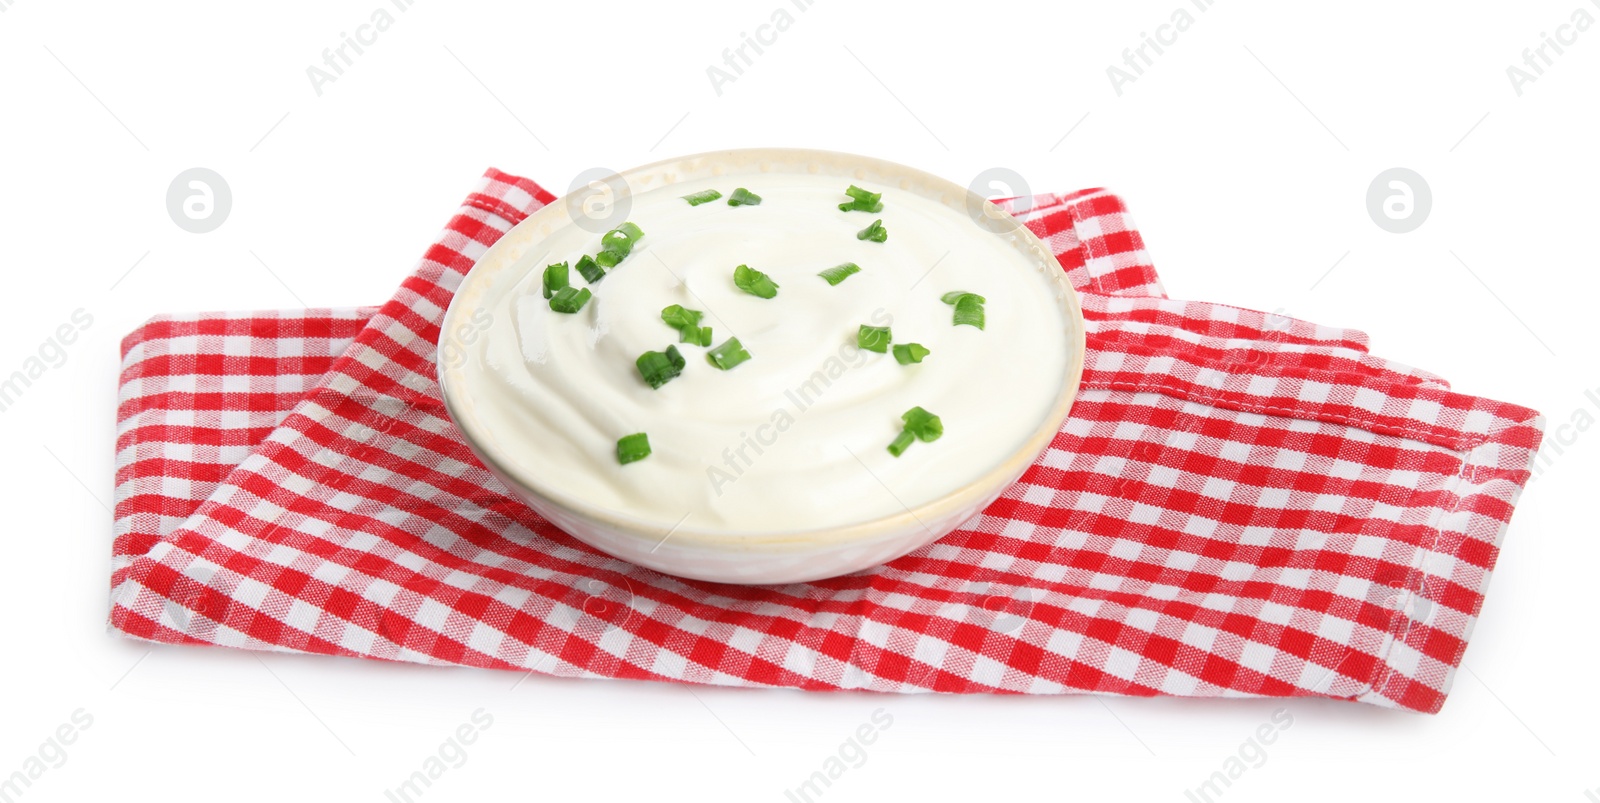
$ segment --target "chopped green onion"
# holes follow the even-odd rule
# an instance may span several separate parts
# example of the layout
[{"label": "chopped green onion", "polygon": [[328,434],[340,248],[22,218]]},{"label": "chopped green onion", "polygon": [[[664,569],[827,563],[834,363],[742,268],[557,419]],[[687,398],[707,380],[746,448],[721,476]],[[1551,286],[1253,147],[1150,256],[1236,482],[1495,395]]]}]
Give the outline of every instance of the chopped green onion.
[{"label": "chopped green onion", "polygon": [[915,435],[903,429],[890,444],[888,450],[893,456],[898,457],[915,441]]},{"label": "chopped green onion", "polygon": [[621,226],[606,233],[602,238],[602,250],[594,257],[597,263],[607,268],[614,267],[630,254],[635,244],[644,234],[633,222],[624,222]]},{"label": "chopped green onion", "polygon": [[617,442],[617,457],[619,464],[624,465],[644,459],[651,454],[651,450],[646,433],[641,432],[620,438]]},{"label": "chopped green onion", "polygon": [[569,286],[569,268],[568,263],[562,262],[548,265],[543,274],[543,297],[550,300],[554,293]]},{"label": "chopped green onion", "polygon": [[873,242],[882,243],[886,241],[887,237],[887,231],[882,225],[882,219],[876,220],[866,228],[858,232],[856,236],[858,240],[869,240]]},{"label": "chopped green onion", "polygon": [[629,243],[629,248],[641,238],[644,234],[640,228],[634,223],[630,221],[626,221],[615,229],[607,233],[606,238],[622,237],[627,239]]},{"label": "chopped green onion", "polygon": [[920,440],[924,442],[931,442],[937,440],[943,433],[942,420],[936,415],[932,414],[919,406],[912,408],[901,416],[905,423],[904,430],[913,434]]},{"label": "chopped green onion", "polygon": [[858,331],[858,346],[862,349],[882,353],[886,353],[892,338],[890,327],[876,327],[861,325]]},{"label": "chopped green onion", "polygon": [[595,261],[593,258],[587,255],[582,255],[577,261],[575,265],[576,270],[581,274],[587,283],[593,284],[604,278],[605,272]]},{"label": "chopped green onion", "polygon": [[702,346],[710,346],[712,335],[712,328],[697,326],[703,315],[700,311],[687,309],[675,304],[663,309],[661,315],[663,321],[680,332],[680,342],[687,342]]},{"label": "chopped green onion", "polygon": [[986,298],[964,291],[952,291],[945,294],[940,298],[942,302],[950,305],[954,305],[958,303],[963,296],[975,296],[978,303],[986,303]]},{"label": "chopped green onion", "polygon": [[570,314],[575,313],[582,309],[591,298],[591,292],[588,288],[579,289],[568,286],[562,288],[554,294],[549,303],[553,311]]},{"label": "chopped green onion", "polygon": [[745,361],[751,359],[751,355],[744,348],[737,337],[731,337],[722,344],[708,351],[706,355],[708,362],[722,370],[729,370]]},{"label": "chopped green onion", "polygon": [[687,362],[675,346],[668,346],[665,352],[647,351],[636,360],[636,366],[643,379],[654,389],[658,389],[672,379],[680,375]]},{"label": "chopped green onion", "polygon": [[832,268],[822,271],[818,275],[823,278],[832,286],[836,286],[850,276],[860,271],[860,267],[853,263],[847,262]]},{"label": "chopped green onion", "polygon": [[952,291],[945,294],[940,298],[943,302],[954,306],[953,325],[969,325],[984,330],[986,320],[984,306],[986,299],[980,295],[964,291]]},{"label": "chopped green onion", "polygon": [[872,213],[882,212],[883,205],[880,201],[881,193],[871,193],[852,184],[844,193],[853,199],[838,206],[841,211],[862,211]]},{"label": "chopped green onion", "polygon": [[740,265],[735,268],[734,277],[736,286],[748,293],[763,298],[770,299],[776,296],[779,285],[763,272],[750,268],[746,265]]},{"label": "chopped green onion", "polygon": [[722,197],[721,193],[714,189],[710,189],[688,195],[682,196],[691,206],[696,206],[716,200]]},{"label": "chopped green onion", "polygon": [[966,325],[973,326],[981,330],[985,329],[985,312],[983,304],[983,297],[973,294],[967,294],[956,303],[953,315],[953,326]]},{"label": "chopped green onion", "polygon": [[888,450],[893,456],[898,457],[916,440],[931,442],[936,440],[944,433],[941,419],[918,406],[912,408],[902,415],[903,429],[890,444]]},{"label": "chopped green onion", "polygon": [[859,201],[866,203],[876,203],[881,197],[881,193],[872,193],[857,186],[852,184],[847,189],[845,193],[853,199]]},{"label": "chopped green onion", "polygon": [[897,362],[902,365],[921,363],[924,357],[931,353],[929,349],[917,343],[893,345],[893,353]]},{"label": "chopped green onion", "polygon": [[680,305],[674,304],[663,309],[661,313],[662,320],[672,328],[681,330],[687,327],[696,327],[704,314],[699,311],[687,309]]},{"label": "chopped green onion", "polygon": [[644,235],[635,223],[626,222],[617,228],[606,232],[602,237],[602,250],[619,252],[624,256],[631,252],[633,245]]},{"label": "chopped green onion", "polygon": [[762,201],[761,197],[748,191],[747,189],[741,187],[735,189],[727,202],[729,206],[754,205],[760,205]]}]

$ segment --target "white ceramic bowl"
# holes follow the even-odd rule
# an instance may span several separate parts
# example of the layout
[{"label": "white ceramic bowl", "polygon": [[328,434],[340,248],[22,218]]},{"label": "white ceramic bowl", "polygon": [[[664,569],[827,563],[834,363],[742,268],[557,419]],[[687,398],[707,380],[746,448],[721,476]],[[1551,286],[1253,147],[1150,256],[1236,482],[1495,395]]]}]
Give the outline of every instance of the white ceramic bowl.
[{"label": "white ceramic bowl", "polygon": [[[447,411],[473,451],[504,484],[532,509],[579,540],[605,553],[662,572],[691,579],[744,584],[772,584],[808,581],[847,574],[882,564],[939,539],[988,506],[1022,475],[1058,432],[1077,392],[1084,362],[1084,326],[1077,296],[1048,247],[1006,213],[969,190],[922,171],[874,158],[807,149],[746,149],[681,157],[628,170],[606,180],[613,194],[608,202],[686,180],[792,172],[836,176],[846,181],[896,187],[899,192],[913,192],[970,215],[980,222],[956,236],[1003,237],[1058,288],[1068,357],[1064,381],[1047,413],[1022,445],[978,479],[929,502],[897,514],[841,527],[727,534],[634,517],[627,512],[599,507],[513,470],[508,451],[518,446],[491,439],[474,413],[473,400],[462,393],[464,373],[483,368],[473,360],[438,360],[440,384]],[[440,327],[448,333],[462,327],[496,274],[513,269],[551,232],[570,225],[589,224],[581,201],[555,202],[534,213],[494,244],[463,280]]]}]

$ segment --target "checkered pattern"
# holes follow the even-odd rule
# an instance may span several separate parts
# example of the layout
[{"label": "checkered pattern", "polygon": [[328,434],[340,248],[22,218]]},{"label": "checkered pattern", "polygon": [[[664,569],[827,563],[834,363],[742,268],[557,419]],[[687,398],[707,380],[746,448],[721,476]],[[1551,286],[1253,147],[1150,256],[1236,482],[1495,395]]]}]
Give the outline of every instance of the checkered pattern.
[{"label": "checkered pattern", "polygon": [[1168,300],[1120,199],[1099,190],[1033,198],[1020,217],[1049,244],[1083,297],[1090,349],[1079,400],[1054,442],[1018,482],[982,514],[937,543],[868,573],[775,588],[719,585],[667,577],[594,552],[513,500],[463,445],[444,413],[432,363],[441,315],[463,274],[498,236],[553,197],[529,181],[491,170],[390,302],[380,308],[155,319],[125,340],[117,448],[116,536],[111,627],[139,639],[608,677],[813,689],[1212,696],[1324,696],[1434,713],[1441,707],[1476,617],[1501,538],[1539,442],[1541,421],[1533,410],[1453,393],[1440,378],[1368,355],[1364,334],[1222,305]]}]

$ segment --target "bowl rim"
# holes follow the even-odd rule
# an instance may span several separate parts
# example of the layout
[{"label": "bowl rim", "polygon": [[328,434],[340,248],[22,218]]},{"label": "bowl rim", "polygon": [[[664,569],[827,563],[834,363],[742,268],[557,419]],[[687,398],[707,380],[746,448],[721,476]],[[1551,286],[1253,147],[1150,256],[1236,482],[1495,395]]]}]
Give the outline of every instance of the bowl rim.
[{"label": "bowl rim", "polygon": [[516,248],[558,226],[574,225],[568,205],[558,200],[535,211],[493,243],[459,282],[440,324],[440,340],[435,353],[436,375],[447,414],[471,450],[498,477],[566,515],[624,534],[656,542],[664,530],[679,548],[697,546],[725,550],[731,547],[810,548],[864,541],[916,527],[933,532],[928,522],[938,522],[991,496],[997,497],[1018,479],[1056,437],[1079,390],[1086,357],[1085,324],[1077,293],[1051,250],[1026,226],[974,191],[926,171],[882,159],[843,152],[803,148],[748,148],[711,151],[665,159],[617,172],[631,195],[710,175],[736,177],[751,172],[770,172],[771,164],[802,164],[813,174],[829,164],[844,166],[840,176],[889,184],[870,175],[889,176],[911,183],[899,189],[938,188],[939,196],[917,193],[955,209],[957,200],[968,211],[979,207],[989,219],[1009,221],[994,236],[1014,235],[1013,246],[1039,264],[1043,272],[1057,287],[1068,339],[1065,378],[1045,417],[1021,445],[980,477],[915,507],[858,523],[813,529],[735,532],[654,521],[601,506],[550,487],[516,469],[471,413],[471,400],[462,397],[451,377],[465,369],[471,359],[452,367],[444,357],[445,338],[467,306],[465,298],[477,296],[495,273],[514,267],[526,251]]}]

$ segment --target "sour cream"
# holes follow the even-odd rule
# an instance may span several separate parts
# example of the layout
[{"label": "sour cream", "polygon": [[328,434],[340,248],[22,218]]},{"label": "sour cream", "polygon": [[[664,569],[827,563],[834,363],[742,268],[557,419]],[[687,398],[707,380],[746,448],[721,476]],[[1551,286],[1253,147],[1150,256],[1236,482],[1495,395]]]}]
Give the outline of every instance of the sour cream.
[{"label": "sour cream", "polygon": [[[898,515],[974,481],[1015,453],[1038,427],[1068,379],[1068,338],[1057,285],[1020,251],[958,210],[908,191],[861,182],[866,190],[883,193],[881,213],[840,212],[849,180],[803,173],[683,181],[632,196],[628,218],[645,232],[629,256],[592,286],[572,270],[571,285],[590,288],[594,296],[578,314],[553,313],[541,290],[544,265],[598,252],[602,233],[566,224],[538,242],[513,273],[482,293],[469,320],[481,329],[455,346],[480,368],[460,375],[483,436],[505,447],[508,469],[551,490],[638,519],[732,534],[825,529]],[[674,304],[703,312],[716,346],[735,335],[753,358],[724,372],[661,320],[661,309]],[[886,450],[901,428],[901,414],[918,405],[942,418],[945,434],[933,443],[916,442],[898,459]],[[920,364],[899,365],[893,356],[856,348],[859,326],[890,326],[894,344],[919,343],[931,352]],[[635,359],[675,344],[688,362],[681,376],[654,390],[638,375]],[[959,289],[986,297],[986,329],[955,325],[941,295]],[[762,299],[738,289],[732,275],[741,263],[766,273],[780,286],[776,298]],[[647,432],[652,455],[622,466],[615,457],[618,438]],[[861,271],[832,287],[817,273],[847,261]],[[738,185],[762,197],[761,205],[730,207],[725,201]],[[889,234],[885,243],[859,240],[855,234],[880,217]],[[719,200],[693,207],[681,197],[708,188],[723,192]]]}]

